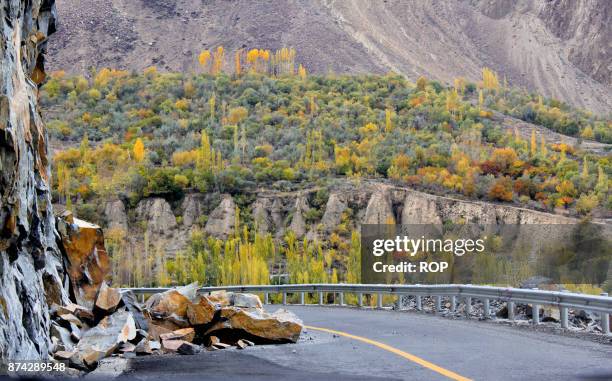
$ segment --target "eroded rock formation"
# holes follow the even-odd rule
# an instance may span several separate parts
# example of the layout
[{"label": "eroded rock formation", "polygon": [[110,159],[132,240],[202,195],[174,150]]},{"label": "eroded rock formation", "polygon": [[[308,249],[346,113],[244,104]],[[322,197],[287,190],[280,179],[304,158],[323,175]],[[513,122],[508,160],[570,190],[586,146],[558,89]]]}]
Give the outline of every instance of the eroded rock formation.
[{"label": "eroded rock formation", "polygon": [[0,0],[0,359],[46,359],[50,348],[49,334],[50,324],[48,305],[52,303],[64,303],[68,295],[62,288],[62,266],[61,257],[55,241],[54,223],[49,184],[50,173],[47,149],[47,136],[37,105],[37,87],[45,79],[43,54],[46,48],[47,37],[55,31],[55,8],[53,0]]}]

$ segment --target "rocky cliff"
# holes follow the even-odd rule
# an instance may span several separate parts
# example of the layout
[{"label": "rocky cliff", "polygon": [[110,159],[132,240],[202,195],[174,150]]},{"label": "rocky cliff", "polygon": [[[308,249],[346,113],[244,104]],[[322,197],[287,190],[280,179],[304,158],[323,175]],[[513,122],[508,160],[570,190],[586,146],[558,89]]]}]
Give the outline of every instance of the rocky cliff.
[{"label": "rocky cliff", "polygon": [[[332,186],[291,192],[261,191],[251,195],[249,203],[239,205],[241,221],[249,221],[261,233],[269,232],[279,240],[290,229],[298,238],[325,239],[342,225],[349,229],[359,229],[360,224],[382,224],[391,223],[414,224],[442,224],[446,222],[483,224],[560,224],[577,223],[576,219],[519,207],[486,202],[472,201],[433,195],[398,186],[376,181],[353,182],[348,180],[343,180]],[[226,238],[233,233],[236,215],[236,199],[229,195],[190,193],[173,208],[164,198],[151,198],[140,201],[136,209],[136,217],[128,222],[128,237],[143,244],[146,231],[148,244],[156,248],[163,247],[167,255],[171,257],[185,246],[192,230],[198,229],[218,238]],[[109,201],[114,207],[107,207],[106,222],[107,226],[115,226],[128,219],[129,212],[123,214],[116,212],[124,209],[123,205],[117,208],[117,200]],[[140,216],[146,216],[147,226],[143,227]]]},{"label": "rocky cliff", "polygon": [[62,302],[67,297],[62,288],[62,259],[56,243],[54,219],[50,197],[49,184],[50,173],[47,155],[47,136],[37,106],[37,87],[44,79],[44,54],[47,36],[55,31],[55,9],[53,0],[0,0],[0,359],[46,359],[50,348],[48,305]]}]

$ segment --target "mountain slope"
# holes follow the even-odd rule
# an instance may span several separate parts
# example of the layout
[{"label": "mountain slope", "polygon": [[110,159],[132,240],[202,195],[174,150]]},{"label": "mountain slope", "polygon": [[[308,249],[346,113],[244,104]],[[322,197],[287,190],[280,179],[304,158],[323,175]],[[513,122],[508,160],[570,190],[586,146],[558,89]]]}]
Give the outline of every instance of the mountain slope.
[{"label": "mountain slope", "polygon": [[380,73],[392,70],[414,79],[420,75],[449,82],[459,75],[478,80],[482,66],[488,66],[504,75],[511,85],[522,86],[600,113],[607,113],[612,107],[611,42],[611,4],[605,0],[581,1],[530,1],[508,2],[493,0],[451,2],[435,1],[389,1],[373,3],[359,0],[276,1],[200,2],[180,0],[170,3],[158,0],[87,0],[63,0],[58,5],[61,23],[58,28],[58,37],[50,44],[50,68],[85,73],[88,67],[105,66],[140,70],[151,65],[170,71],[188,71],[197,69],[196,55],[202,50],[222,45],[230,52],[245,47],[277,48],[292,45],[298,52],[298,58],[311,72]]}]

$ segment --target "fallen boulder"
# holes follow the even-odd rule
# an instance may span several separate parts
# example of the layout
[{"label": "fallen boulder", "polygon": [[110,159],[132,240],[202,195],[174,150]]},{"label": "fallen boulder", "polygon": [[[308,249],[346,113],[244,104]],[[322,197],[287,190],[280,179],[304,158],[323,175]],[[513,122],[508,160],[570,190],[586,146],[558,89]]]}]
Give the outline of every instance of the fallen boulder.
[{"label": "fallen boulder", "polygon": [[129,312],[125,311],[119,311],[114,314],[106,317],[99,322],[98,325],[90,329],[84,333],[76,348],[77,352],[77,356],[82,363],[91,368],[95,366],[99,360],[110,355],[118,348],[119,344],[126,342],[131,338],[135,337],[136,332],[134,320]]},{"label": "fallen boulder", "polygon": [[98,226],[73,217],[72,212],[66,211],[59,216],[56,226],[61,238],[62,247],[68,260],[68,266],[67,271],[69,276],[71,287],[74,293],[76,303],[90,309],[93,307],[99,289],[110,269],[110,259],[105,249],[102,229]]},{"label": "fallen boulder", "polygon": [[233,307],[224,307],[221,311],[222,320],[211,327],[206,333],[208,335],[216,333],[220,334],[227,330],[236,330],[245,332],[256,340],[264,343],[279,342],[297,342],[301,333],[303,326],[302,321],[294,314],[286,310],[281,309],[271,314],[266,312],[262,309],[254,309],[246,310],[231,306]]},{"label": "fallen boulder", "polygon": [[98,310],[104,316],[112,313],[116,310],[120,303],[122,299],[119,290],[110,287],[103,281],[99,289],[94,306],[94,310]]}]

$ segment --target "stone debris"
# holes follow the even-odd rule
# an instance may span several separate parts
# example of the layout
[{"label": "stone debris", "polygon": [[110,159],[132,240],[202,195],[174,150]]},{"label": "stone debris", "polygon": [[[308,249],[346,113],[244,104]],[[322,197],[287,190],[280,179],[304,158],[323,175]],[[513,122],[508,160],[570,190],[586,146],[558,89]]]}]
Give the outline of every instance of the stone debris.
[{"label": "stone debris", "polygon": [[105,314],[109,314],[115,311],[119,305],[122,300],[119,290],[112,288],[108,287],[107,282],[102,282],[101,286],[98,292],[95,303],[94,308],[100,310]]},{"label": "stone debris", "polygon": [[[571,308],[568,311],[568,324],[569,328],[589,332],[601,332],[600,319],[599,314]],[[444,298],[440,314],[444,316],[460,318],[466,316],[466,304],[464,299],[457,298],[455,312],[451,308],[450,298]],[[539,311],[540,323],[549,324],[560,326],[560,313],[558,308],[554,306],[541,306]],[[503,321],[509,318],[507,303],[499,300],[490,300],[490,306],[489,318],[495,318]],[[515,321],[528,321],[533,319],[533,310],[530,304],[515,304]],[[395,303],[394,308],[404,310],[415,310],[417,305],[415,296],[401,296],[399,303]],[[484,320],[485,316],[484,303],[477,299],[473,298],[470,313],[470,317]],[[422,310],[427,311],[433,311],[435,308],[435,298],[431,297],[422,297]]]},{"label": "stone debris", "polygon": [[265,312],[258,295],[220,291],[198,296],[198,285],[194,284],[169,290],[152,296],[142,306],[132,292],[112,288],[102,281],[91,309],[72,303],[62,306],[55,306],[51,331],[55,359],[67,362],[70,366],[83,370],[90,370],[96,367],[100,360],[114,354],[126,358],[132,358],[136,356],[172,353],[183,355],[193,355],[205,350],[216,350],[232,348],[244,349],[255,344],[286,343],[297,342],[302,330],[302,322],[293,314],[285,310],[279,310],[273,313]]}]

